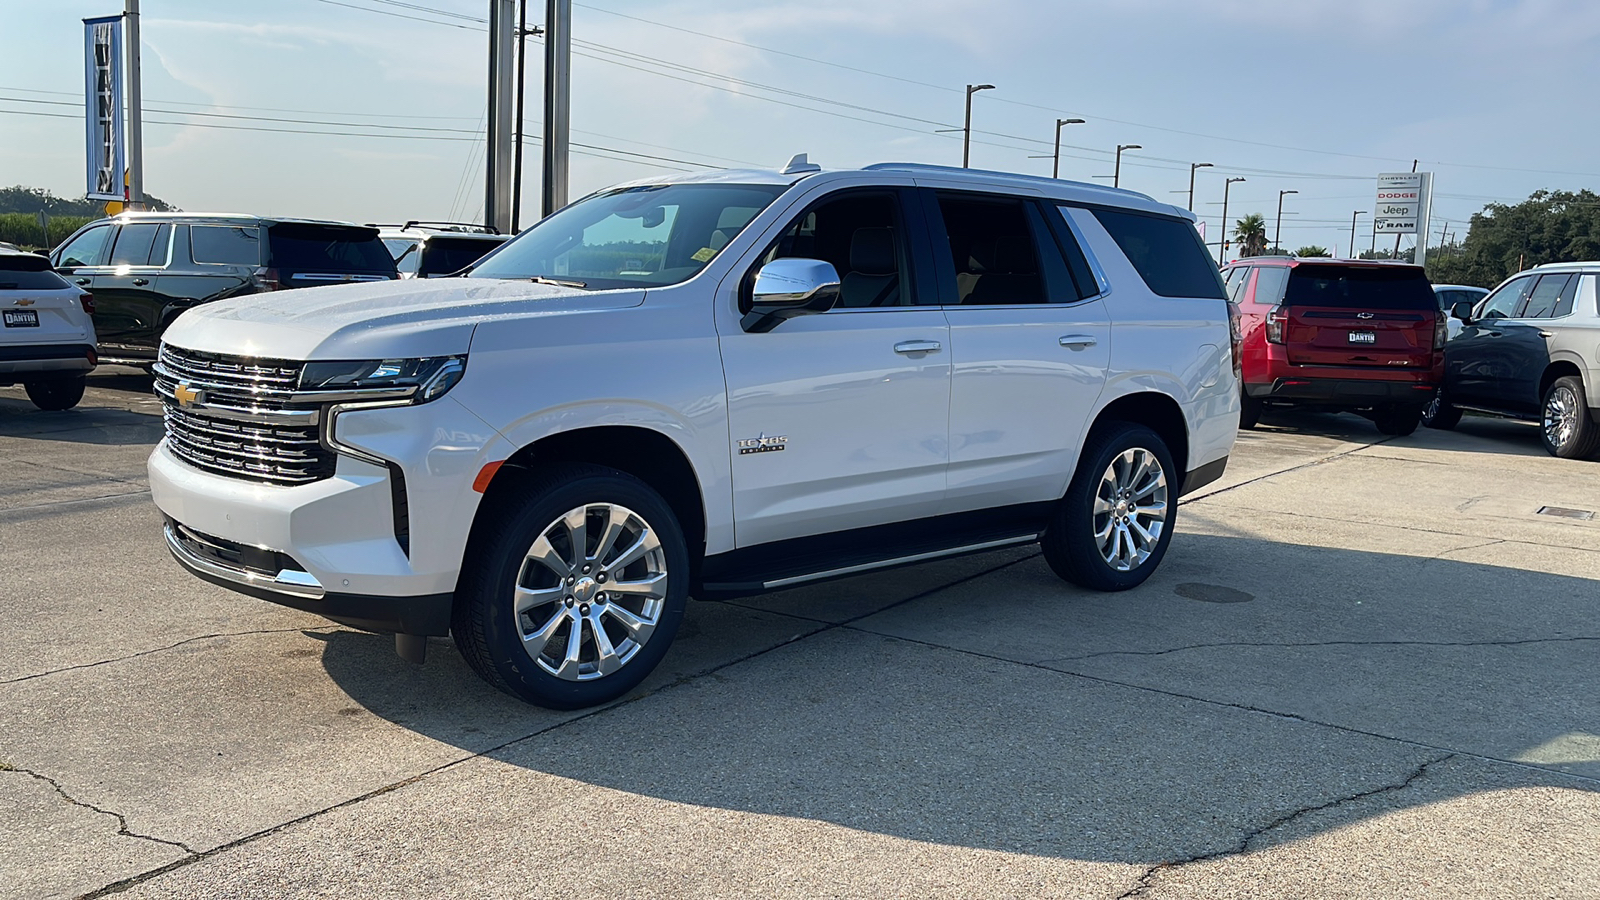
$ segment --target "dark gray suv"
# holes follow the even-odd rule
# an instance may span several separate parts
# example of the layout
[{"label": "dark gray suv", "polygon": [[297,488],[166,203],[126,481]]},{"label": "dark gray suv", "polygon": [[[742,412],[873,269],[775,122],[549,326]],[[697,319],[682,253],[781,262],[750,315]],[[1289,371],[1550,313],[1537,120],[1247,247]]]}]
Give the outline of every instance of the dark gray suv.
[{"label": "dark gray suv", "polygon": [[193,306],[236,295],[345,282],[397,279],[399,273],[376,228],[343,222],[221,214],[161,213],[130,213],[89,223],[61,244],[50,256],[57,273],[96,296],[94,320],[102,361],[147,366],[155,361],[162,333],[178,314]]}]

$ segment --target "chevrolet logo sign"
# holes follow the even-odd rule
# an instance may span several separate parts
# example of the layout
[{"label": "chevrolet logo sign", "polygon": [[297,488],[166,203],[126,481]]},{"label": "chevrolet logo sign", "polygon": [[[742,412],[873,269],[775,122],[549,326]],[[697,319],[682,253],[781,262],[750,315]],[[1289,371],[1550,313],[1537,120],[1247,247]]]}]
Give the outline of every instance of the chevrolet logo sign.
[{"label": "chevrolet logo sign", "polygon": [[22,298],[15,300],[15,306],[25,307],[33,305],[35,301],[30,298]]},{"label": "chevrolet logo sign", "polygon": [[178,384],[174,389],[174,396],[180,406],[188,407],[203,400],[204,392],[190,387],[186,384]]}]

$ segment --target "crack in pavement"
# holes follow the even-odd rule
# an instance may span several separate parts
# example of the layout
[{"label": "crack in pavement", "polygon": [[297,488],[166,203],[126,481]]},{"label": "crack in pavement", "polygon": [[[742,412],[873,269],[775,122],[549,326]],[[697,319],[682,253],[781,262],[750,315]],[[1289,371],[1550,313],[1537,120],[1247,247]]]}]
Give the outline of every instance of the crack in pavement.
[{"label": "crack in pavement", "polygon": [[0,515],[8,515],[18,512],[46,509],[70,504],[87,503],[150,494],[149,487],[140,490],[92,497],[62,500],[24,506],[9,506]]},{"label": "crack in pavement", "polygon": [[1553,637],[1504,640],[1462,641],[1387,640],[1342,640],[1311,642],[1222,642],[1197,644],[1151,651],[1129,650],[1103,651],[1077,656],[1052,658],[1039,661],[1035,664],[1046,668],[1052,664],[1082,661],[1107,656],[1131,656],[1152,657],[1187,651],[1220,648],[1258,648],[1295,649],[1333,647],[1505,647],[1537,644],[1600,641],[1600,637]]},{"label": "crack in pavement", "polygon": [[118,824],[118,835],[149,841],[178,848],[192,856],[196,854],[195,850],[184,843],[137,832],[131,830],[124,815],[115,811],[106,809],[73,797],[53,778],[28,769],[10,764],[5,764],[0,770],[0,775],[9,772],[25,775],[48,785],[64,800],[72,805],[115,818]]},{"label": "crack in pavement", "polygon": [[1032,554],[912,595],[883,608],[837,624],[764,610],[757,611],[803,621],[815,622],[821,626],[736,658],[683,676],[654,689],[629,696],[460,758],[279,824],[190,855],[154,869],[114,882],[80,896],[77,900],[91,900],[119,893],[167,873],[275,834],[330,813],[400,789],[477,759],[488,757],[521,743],[639,702],[647,698],[705,678],[724,670],[825,632],[842,628],[861,618],[935,594],[1030,559],[1039,554]]},{"label": "crack in pavement", "polygon": [[[1385,528],[1401,531],[1469,538],[1486,539],[1484,535],[1430,528],[1410,524],[1394,525],[1328,515],[1317,515],[1300,511],[1289,511],[1283,508],[1264,508],[1241,503],[1226,508],[1234,511],[1255,512],[1339,523],[1367,528]],[[1548,541],[1533,541],[1514,538],[1496,538],[1491,543],[1504,543],[1552,549],[1565,549],[1589,553],[1596,552],[1594,548],[1553,543]],[[1565,524],[1571,520],[1552,520],[1541,524],[1555,525]],[[1495,517],[1521,522],[1521,517]],[[1458,552],[1457,549],[1443,552]]]},{"label": "crack in pavement", "polygon": [[1180,505],[1184,502],[1192,502],[1220,495],[1274,477],[1325,464],[1355,453],[1381,445],[1395,439],[1395,437],[1385,437],[1378,440],[1325,456],[1303,463],[1255,477],[1239,483],[1203,493],[1193,494],[1180,501]]},{"label": "crack in pavement", "polygon": [[1264,835],[1307,815],[1388,793],[1404,790],[1424,776],[1430,767],[1454,758],[1455,753],[1447,753],[1423,762],[1412,770],[1403,780],[1318,804],[1304,807],[1282,815],[1267,823],[1247,831],[1233,847],[1181,859],[1162,862],[1148,868],[1136,881],[1134,887],[1118,896],[1117,900],[1125,900],[1145,896],[1146,892],[1154,888],[1156,879],[1163,872],[1189,865],[1249,853],[1253,842]]},{"label": "crack in pavement", "polygon": [[93,668],[138,658],[176,648],[193,642],[221,638],[295,632],[324,634],[339,630],[336,626],[306,626],[290,628],[264,629],[240,632],[216,633],[189,637],[167,645],[136,652],[122,656],[88,663],[81,663],[4,680],[0,680],[0,686],[15,684],[35,679],[66,672]]}]

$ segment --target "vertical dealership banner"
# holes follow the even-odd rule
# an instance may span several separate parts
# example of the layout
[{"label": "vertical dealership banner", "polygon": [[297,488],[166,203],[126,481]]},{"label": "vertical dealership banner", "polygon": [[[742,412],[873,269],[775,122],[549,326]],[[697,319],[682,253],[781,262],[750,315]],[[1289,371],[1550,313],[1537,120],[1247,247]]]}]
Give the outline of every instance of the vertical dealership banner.
[{"label": "vertical dealership banner", "polygon": [[126,166],[123,109],[123,20],[121,16],[84,19],[85,34],[87,197],[93,199],[121,200],[125,198],[123,173]]}]

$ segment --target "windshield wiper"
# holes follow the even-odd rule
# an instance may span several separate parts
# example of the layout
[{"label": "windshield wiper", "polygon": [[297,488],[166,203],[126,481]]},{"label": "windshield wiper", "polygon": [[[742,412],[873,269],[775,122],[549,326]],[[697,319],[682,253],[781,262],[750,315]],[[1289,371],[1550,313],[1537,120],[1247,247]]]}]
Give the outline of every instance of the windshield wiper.
[{"label": "windshield wiper", "polygon": [[552,278],[545,276],[533,276],[530,280],[536,283],[540,283],[559,286],[583,289],[587,287],[587,283],[582,281]]}]

